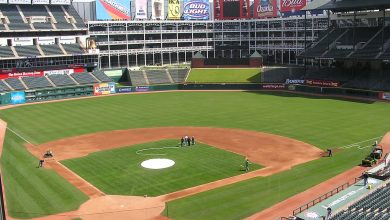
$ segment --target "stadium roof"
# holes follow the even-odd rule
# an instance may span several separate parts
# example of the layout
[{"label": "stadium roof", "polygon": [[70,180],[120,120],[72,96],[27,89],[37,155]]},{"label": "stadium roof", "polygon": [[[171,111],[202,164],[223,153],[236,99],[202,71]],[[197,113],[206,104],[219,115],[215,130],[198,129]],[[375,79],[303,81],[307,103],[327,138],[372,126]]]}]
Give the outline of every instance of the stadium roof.
[{"label": "stadium roof", "polygon": [[390,1],[388,0],[315,0],[302,9],[307,11],[312,10],[322,10],[343,11],[364,10],[368,10],[383,9],[390,8]]}]

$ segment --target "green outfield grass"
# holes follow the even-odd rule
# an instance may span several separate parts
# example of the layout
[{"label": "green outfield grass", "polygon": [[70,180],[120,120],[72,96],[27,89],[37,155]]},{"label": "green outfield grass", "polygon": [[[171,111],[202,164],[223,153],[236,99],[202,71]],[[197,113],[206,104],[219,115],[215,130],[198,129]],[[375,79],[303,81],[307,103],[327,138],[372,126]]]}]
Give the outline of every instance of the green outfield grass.
[{"label": "green outfield grass", "polygon": [[239,68],[227,69],[220,68],[210,69],[205,69],[191,69],[188,77],[186,81],[188,82],[205,83],[216,82],[218,83],[222,82],[231,83],[237,82],[235,83],[260,83],[261,79],[261,69],[255,68],[243,68],[237,69]]},{"label": "green outfield grass", "polygon": [[[219,92],[172,92],[170,93],[159,93],[116,96],[25,106],[0,111],[0,118],[8,122],[8,126],[24,138],[35,144],[66,137],[108,130],[162,126],[203,126],[235,128],[267,132],[289,137],[310,143],[324,149],[331,147],[341,146],[384,135],[390,128],[390,105],[382,102],[370,103],[347,101],[316,97],[291,95],[287,93]],[[177,219],[192,219],[197,212],[202,219],[219,219],[240,218],[257,212],[273,204],[323,181],[358,164],[370,149],[360,150],[352,148],[335,153],[334,158],[323,158],[270,177],[257,178],[168,203],[169,215]],[[37,160],[26,151],[20,138],[8,132],[1,161],[7,200],[11,216],[21,218],[40,216],[73,209],[85,201],[85,197],[55,173],[36,168]]]},{"label": "green outfield grass", "polygon": [[[136,145],[129,147],[103,151],[91,154],[85,157],[61,161],[66,166],[107,194],[120,195],[156,196],[169,193],[225,178],[241,174],[240,166],[244,164],[244,156],[243,156],[199,143],[190,147],[178,147],[178,140],[164,140],[162,141]],[[144,168],[140,165],[145,159],[166,158],[175,161],[175,165],[169,168],[158,170],[153,170]],[[150,149],[140,153],[151,154],[167,154],[165,155],[143,155],[137,154],[137,150]],[[250,167],[253,171],[261,167],[258,164],[254,164]],[[177,147],[179,148],[151,149],[153,148],[163,148],[165,147]]]}]

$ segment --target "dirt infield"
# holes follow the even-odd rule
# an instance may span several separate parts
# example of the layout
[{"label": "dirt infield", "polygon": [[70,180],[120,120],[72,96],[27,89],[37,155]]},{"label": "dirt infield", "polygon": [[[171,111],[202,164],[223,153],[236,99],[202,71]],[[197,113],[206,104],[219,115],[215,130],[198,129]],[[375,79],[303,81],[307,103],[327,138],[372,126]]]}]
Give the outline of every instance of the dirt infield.
[{"label": "dirt infield", "polygon": [[[150,219],[161,218],[160,213],[164,210],[165,202],[191,195],[248,179],[259,176],[268,176],[289,169],[294,166],[321,157],[322,150],[303,142],[281,136],[252,131],[233,129],[202,127],[163,127],[159,128],[146,128],[109,131],[62,139],[35,146],[27,145],[27,149],[39,159],[47,150],[52,150],[56,157],[47,161],[47,166],[55,170],[66,179],[91,198],[79,208],[79,210],[58,215],[50,216],[41,219],[69,219],[79,216],[83,219],[96,219],[97,215],[102,219]],[[153,198],[125,196],[114,196],[106,195],[62,165],[57,161],[85,156],[93,152],[167,139],[178,139],[186,135],[194,135],[197,141],[229,151],[247,156],[250,161],[266,166],[265,168],[251,172],[190,188]]]}]

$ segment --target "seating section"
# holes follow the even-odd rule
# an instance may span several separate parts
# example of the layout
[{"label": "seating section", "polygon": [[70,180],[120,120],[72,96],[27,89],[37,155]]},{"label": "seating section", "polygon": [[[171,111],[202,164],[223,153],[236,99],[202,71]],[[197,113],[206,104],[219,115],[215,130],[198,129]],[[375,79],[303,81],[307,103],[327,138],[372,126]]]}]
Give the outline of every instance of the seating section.
[{"label": "seating section", "polygon": [[10,91],[11,89],[5,84],[3,80],[0,80],[0,90],[1,92],[6,91]]},{"label": "seating section", "polygon": [[98,70],[95,71],[91,73],[96,77],[96,78],[102,82],[112,82],[113,80],[109,77],[102,71]]},{"label": "seating section", "polygon": [[23,90],[27,89],[25,87],[18,78],[7,78],[9,79],[5,79],[5,80],[8,84],[9,85],[15,90]]},{"label": "seating section", "polygon": [[83,54],[84,52],[80,45],[78,44],[64,44],[62,45],[64,49],[65,49],[68,54]]},{"label": "seating section", "polygon": [[175,83],[179,83],[184,82],[186,78],[189,71],[188,69],[170,69],[168,70],[170,75],[171,75],[171,77]]},{"label": "seating section", "polygon": [[49,15],[44,5],[19,5],[19,6],[25,17],[40,16],[44,16],[48,17]]},{"label": "seating section", "polygon": [[5,26],[2,24],[0,24],[0,30],[6,30]]},{"label": "seating section", "polygon": [[345,32],[345,29],[333,29],[329,31],[327,35],[320,37],[319,38],[319,42],[315,43],[313,47],[309,48],[308,47],[305,54],[306,56],[315,57],[320,57],[324,52],[328,50],[328,48],[334,41],[336,39],[342,34]]},{"label": "seating section", "polygon": [[353,47],[350,49],[339,49],[336,47],[332,48],[329,52],[324,55],[323,57],[332,58],[343,58],[348,57],[349,54],[355,50],[354,46],[356,46],[360,43],[364,44],[365,43],[375,36],[375,35],[380,29],[376,27],[367,27],[363,28],[356,28],[355,31],[352,29],[348,29],[348,31],[337,40],[337,44],[335,45],[348,46]]},{"label": "seating section", "polygon": [[92,77],[90,73],[74,73],[70,75],[80,84],[89,84],[98,83],[98,81],[94,78]]},{"label": "seating section", "polygon": [[25,23],[16,6],[17,5],[11,5],[1,4],[0,6],[0,10],[3,14],[4,16],[8,17],[9,22],[11,22],[8,25],[11,30],[29,30],[31,29],[29,24]]},{"label": "seating section", "polygon": [[11,47],[4,46],[0,46],[0,58],[14,57],[14,54],[12,50],[11,51]]},{"label": "seating section", "polygon": [[140,85],[147,85],[147,83],[144,77],[143,71],[129,71],[130,81],[131,79],[131,84],[135,86]]},{"label": "seating section", "polygon": [[58,74],[54,74],[56,75],[49,75],[48,78],[57,86],[67,86],[76,85],[76,83],[71,79],[69,75],[63,74],[65,75]]},{"label": "seating section", "polygon": [[40,45],[41,48],[45,55],[64,55],[64,54],[60,48],[59,45],[55,44],[50,44],[52,45]]},{"label": "seating section", "polygon": [[61,6],[50,5],[50,10],[55,19],[56,19],[57,23],[55,24],[58,30],[59,29],[73,29],[73,26],[67,21],[66,16]]},{"label": "seating section", "polygon": [[171,83],[170,79],[168,77],[166,70],[146,70],[146,74],[149,81],[149,84],[158,84]]},{"label": "seating section", "polygon": [[351,205],[348,209],[336,214],[329,219],[333,220],[363,220],[367,219],[374,220],[386,220],[390,219],[390,200],[388,199],[390,196],[390,184],[383,187],[378,189],[372,193],[364,197],[355,203]]},{"label": "seating section", "polygon": [[34,28],[37,30],[49,30],[53,29],[52,24],[50,23],[33,23]]},{"label": "seating section", "polygon": [[35,45],[31,45],[27,46],[16,46],[14,47],[20,57],[28,57],[37,56],[41,56],[40,52],[39,51]]},{"label": "seating section", "polygon": [[54,87],[50,83],[46,77],[22,77],[21,79],[29,89],[36,89],[41,88]]},{"label": "seating section", "polygon": [[73,17],[74,18],[76,22],[75,24],[77,28],[81,29],[85,29],[87,28],[84,22],[81,18],[78,13],[74,8],[73,6],[64,6],[65,9],[71,17],[72,15]]}]

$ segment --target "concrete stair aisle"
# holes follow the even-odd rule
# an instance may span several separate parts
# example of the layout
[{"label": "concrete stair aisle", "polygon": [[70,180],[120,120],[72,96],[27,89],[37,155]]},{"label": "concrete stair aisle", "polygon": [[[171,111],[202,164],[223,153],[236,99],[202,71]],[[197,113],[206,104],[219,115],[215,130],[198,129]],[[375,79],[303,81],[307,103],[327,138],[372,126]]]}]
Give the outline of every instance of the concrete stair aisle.
[{"label": "concrete stair aisle", "polygon": [[146,73],[145,70],[142,70],[142,71],[146,84],[149,85],[150,83]]},{"label": "concrete stair aisle", "polygon": [[16,90],[8,84],[5,80],[2,80],[5,85],[12,90]]}]

